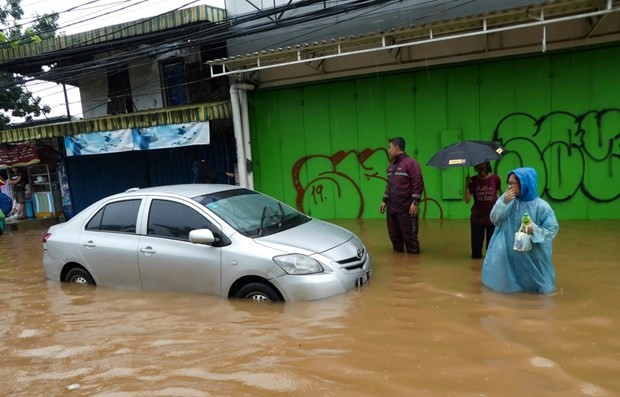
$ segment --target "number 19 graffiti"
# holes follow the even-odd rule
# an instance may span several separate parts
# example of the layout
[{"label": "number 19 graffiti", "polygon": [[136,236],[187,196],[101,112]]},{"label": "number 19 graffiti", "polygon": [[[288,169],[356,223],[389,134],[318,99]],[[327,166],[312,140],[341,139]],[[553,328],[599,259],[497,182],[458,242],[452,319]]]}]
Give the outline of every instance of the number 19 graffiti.
[{"label": "number 19 graffiti", "polygon": [[323,195],[323,190],[324,186],[322,185],[313,185],[312,187],[312,191],[311,196],[313,197],[314,203],[315,205],[319,203],[319,202],[323,202],[325,201],[325,197]]}]

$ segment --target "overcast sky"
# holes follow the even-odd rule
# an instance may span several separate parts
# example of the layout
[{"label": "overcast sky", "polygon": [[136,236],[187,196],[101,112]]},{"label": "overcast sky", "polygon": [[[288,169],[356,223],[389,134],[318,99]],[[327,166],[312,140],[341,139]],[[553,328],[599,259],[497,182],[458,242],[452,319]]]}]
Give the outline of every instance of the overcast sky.
[{"label": "overcast sky", "polygon": [[[68,35],[116,24],[157,15],[180,8],[202,5],[208,5],[221,8],[225,8],[225,0],[102,0],[22,0],[22,5],[24,12],[22,23],[27,24],[33,20],[37,14],[56,12],[60,14],[58,31]],[[47,117],[62,116],[67,114],[62,86],[54,83],[34,82],[27,86],[35,95],[41,97],[44,103],[52,107],[52,113]],[[82,117],[78,88],[67,86],[71,116]]]}]

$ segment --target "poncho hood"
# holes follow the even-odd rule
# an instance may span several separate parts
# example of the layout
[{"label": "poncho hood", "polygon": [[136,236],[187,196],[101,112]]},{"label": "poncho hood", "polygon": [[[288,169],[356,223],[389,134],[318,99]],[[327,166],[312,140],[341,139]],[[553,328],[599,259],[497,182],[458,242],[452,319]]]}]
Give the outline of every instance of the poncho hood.
[{"label": "poncho hood", "polygon": [[538,198],[537,187],[537,173],[534,168],[527,167],[522,168],[518,168],[513,170],[508,173],[508,178],[512,173],[518,178],[520,185],[520,193],[519,200],[524,201],[531,201]]}]

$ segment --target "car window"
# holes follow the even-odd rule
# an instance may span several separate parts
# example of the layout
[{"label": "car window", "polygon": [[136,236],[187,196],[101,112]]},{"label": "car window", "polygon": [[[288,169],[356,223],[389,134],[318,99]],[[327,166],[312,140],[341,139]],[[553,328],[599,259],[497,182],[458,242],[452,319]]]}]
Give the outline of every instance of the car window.
[{"label": "car window", "polygon": [[221,218],[237,231],[248,237],[257,237],[270,235],[299,225],[308,222],[310,218],[296,210],[266,195],[247,189],[241,189],[227,190],[193,198]]},{"label": "car window", "polygon": [[103,208],[97,212],[86,225],[86,230],[100,230],[102,216],[103,216],[104,209]]},{"label": "car window", "polygon": [[221,234],[218,228],[197,211],[184,204],[172,201],[162,200],[157,199],[152,201],[149,212],[147,231],[148,236],[153,236],[177,239],[189,241],[189,232],[196,229],[210,229],[217,238]]},{"label": "car window", "polygon": [[137,216],[141,201],[140,199],[119,201],[108,204],[93,216],[86,226],[87,230],[96,231],[94,230],[128,233],[135,233],[136,229]]}]

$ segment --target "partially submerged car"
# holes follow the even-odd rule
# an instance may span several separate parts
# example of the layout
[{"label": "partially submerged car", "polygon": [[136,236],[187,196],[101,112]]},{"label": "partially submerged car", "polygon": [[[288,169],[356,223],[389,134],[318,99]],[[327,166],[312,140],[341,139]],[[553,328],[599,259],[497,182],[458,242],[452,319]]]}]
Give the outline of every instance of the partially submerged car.
[{"label": "partially submerged car", "polygon": [[105,198],[93,204],[66,222],[51,226],[43,238],[43,267],[50,280],[135,290],[167,290],[213,294],[225,297],[277,302],[322,299],[365,284],[372,275],[371,259],[363,243],[351,232],[339,226],[312,218],[277,200],[256,191],[236,186],[211,184],[186,184],[134,189]]}]

